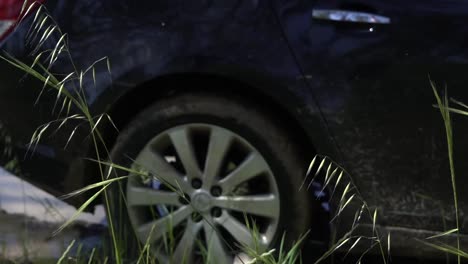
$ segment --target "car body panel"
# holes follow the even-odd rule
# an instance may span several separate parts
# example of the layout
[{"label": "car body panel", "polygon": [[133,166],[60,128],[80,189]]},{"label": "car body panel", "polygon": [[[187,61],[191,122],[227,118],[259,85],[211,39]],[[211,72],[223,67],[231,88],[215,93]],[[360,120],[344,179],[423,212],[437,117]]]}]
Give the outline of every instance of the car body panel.
[{"label": "car body panel", "polygon": [[[322,153],[333,155],[334,148],[332,138],[328,135],[326,126],[291,53],[268,1],[249,2],[227,1],[222,3],[186,4],[176,1],[160,1],[156,3],[134,3],[127,1],[57,1],[47,3],[50,11],[68,37],[71,55],[77,68],[84,69],[100,58],[108,56],[111,66],[110,75],[105,61],[96,66],[96,86],[90,74],[83,81],[91,111],[96,114],[111,110],[113,105],[137,87],[143,86],[153,80],[170,75],[194,74],[219,77],[245,84],[237,89],[255,88],[257,92],[284,108],[292,118],[298,121],[309,137],[316,137],[314,147]],[[31,171],[28,180],[54,192],[69,192],[81,186],[84,162],[82,158],[89,154],[86,141],[88,134],[85,129],[79,130],[64,151],[63,148],[68,140],[69,128],[54,136],[53,140],[43,140],[32,157],[28,156],[23,162],[25,167]],[[6,116],[2,118],[15,133],[14,138],[22,157],[35,128],[51,119],[51,109],[43,105],[53,105],[54,96],[45,97],[34,107],[34,102],[42,86],[29,77],[19,84],[22,90],[13,90],[5,84],[4,89],[10,92],[1,99],[15,103],[16,107],[3,110]],[[17,29],[5,42],[2,48],[19,59],[32,61],[24,55],[30,52],[27,45],[16,46],[25,41],[29,21],[24,25]],[[68,58],[60,58],[51,69],[65,74],[72,69]],[[8,116],[11,111],[22,112],[30,118],[31,122],[24,122]],[[39,89],[20,104],[15,101],[33,86]],[[165,87],[151,87],[144,93],[150,97],[157,97]],[[4,76],[11,84],[20,79],[21,74]],[[58,166],[62,169],[46,173],[41,168],[51,169],[43,163],[48,161],[51,167]],[[1,67],[12,68],[3,61]],[[46,158],[47,154],[52,155],[52,159]],[[56,184],[50,184],[51,178]],[[43,106],[48,109],[37,109]]]},{"label": "car body panel", "polygon": [[[280,20],[311,89],[338,144],[347,168],[368,202],[379,209],[382,222],[395,226],[443,231],[446,219],[450,226],[454,224],[454,210],[444,127],[440,113],[434,106],[436,102],[429,80],[429,76],[440,85],[448,84],[448,95],[462,101],[468,101],[468,94],[466,74],[468,55],[463,46],[467,28],[462,25],[468,13],[468,3],[461,1],[319,1],[277,1],[275,5]],[[312,10],[332,9],[369,12],[390,18],[391,24],[374,24],[339,22],[313,19]],[[456,136],[467,132],[465,119],[454,117],[457,170],[459,179],[458,186],[463,186],[468,182],[462,175],[468,171],[467,163],[461,162],[466,155],[467,138]],[[467,196],[461,192],[459,199],[461,218],[466,220],[464,213],[468,209]]]}]

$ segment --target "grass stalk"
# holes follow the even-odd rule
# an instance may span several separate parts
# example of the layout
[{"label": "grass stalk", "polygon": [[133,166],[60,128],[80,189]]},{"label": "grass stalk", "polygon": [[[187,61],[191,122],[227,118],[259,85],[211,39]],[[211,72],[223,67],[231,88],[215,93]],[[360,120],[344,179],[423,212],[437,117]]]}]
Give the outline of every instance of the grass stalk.
[{"label": "grass stalk", "polygon": [[[430,83],[437,101],[438,106],[443,119],[446,135],[447,146],[449,162],[450,172],[451,186],[452,184],[453,201],[455,210],[456,234],[456,238],[457,250],[460,251],[460,241],[459,232],[460,228],[459,221],[459,214],[458,201],[456,180],[456,176],[454,164],[453,133],[450,113],[449,106],[449,102],[446,87],[443,99],[440,96],[433,81],[430,81]],[[461,257],[458,253],[457,258],[457,263],[460,264],[461,262]]]}]

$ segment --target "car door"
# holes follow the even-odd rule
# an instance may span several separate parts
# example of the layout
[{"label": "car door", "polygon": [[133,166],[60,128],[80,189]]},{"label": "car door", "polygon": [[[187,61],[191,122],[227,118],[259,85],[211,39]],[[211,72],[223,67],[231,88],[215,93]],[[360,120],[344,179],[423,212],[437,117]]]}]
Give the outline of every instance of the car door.
[{"label": "car door", "polygon": [[[465,22],[468,17],[468,2],[460,0],[436,0],[352,1],[300,0],[296,1],[275,1],[275,8],[289,42],[306,79],[339,146],[343,161],[367,201],[373,206],[380,208],[382,223],[387,225],[434,230],[443,230],[443,216],[454,222],[453,202],[443,123],[439,111],[433,106],[436,101],[429,82],[429,78],[437,82],[441,90],[446,83],[450,96],[468,103],[468,45],[466,36],[468,29]],[[454,117],[456,161],[459,188],[468,182],[464,176],[468,166],[466,162],[468,137],[462,135],[467,133],[467,118]],[[460,193],[461,212],[468,208],[466,193]]]}]

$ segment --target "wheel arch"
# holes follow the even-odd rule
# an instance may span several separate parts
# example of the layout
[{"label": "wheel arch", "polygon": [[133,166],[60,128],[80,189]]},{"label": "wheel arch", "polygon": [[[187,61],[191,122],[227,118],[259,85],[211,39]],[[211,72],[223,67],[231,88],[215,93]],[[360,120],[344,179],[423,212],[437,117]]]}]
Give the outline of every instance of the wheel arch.
[{"label": "wheel arch", "polygon": [[[119,130],[123,128],[141,111],[150,105],[171,96],[176,96],[183,93],[200,93],[219,94],[225,96],[233,96],[246,102],[246,105],[254,105],[267,115],[279,126],[286,129],[286,133],[292,138],[299,151],[301,156],[304,157],[304,166],[307,166],[309,162],[318,151],[306,129],[299,119],[301,117],[294,113],[292,109],[286,106],[287,102],[281,100],[281,95],[277,97],[265,91],[269,89],[281,89],[286,90],[286,88],[273,83],[261,83],[260,86],[233,78],[220,75],[203,73],[177,73],[175,74],[169,74],[152,79],[129,90],[111,105],[107,112]],[[84,172],[83,187],[100,180],[100,176],[96,167],[96,163],[88,163],[84,168]],[[114,127],[109,124],[105,124],[101,130],[108,149],[112,148],[116,141],[118,134]],[[95,154],[94,149],[90,148],[88,155],[95,158]],[[105,148],[100,148],[102,158],[106,155]],[[325,216],[326,212],[322,212],[322,216]],[[312,192],[311,199],[314,199]]]},{"label": "wheel arch", "polygon": [[[233,78],[215,74],[199,73],[177,73],[160,76],[135,87],[127,92],[112,104],[107,112],[119,130],[125,127],[137,114],[150,105],[166,98],[185,93],[202,93],[233,97],[239,100],[246,102],[246,105],[253,105],[273,120],[283,128],[287,127],[286,131],[300,148],[303,154],[311,158],[307,153],[312,153],[312,156],[316,154],[317,150],[311,138],[306,129],[301,123],[298,115],[294,114],[292,109],[286,106],[287,102],[280,102],[281,94],[277,97],[266,91],[268,89],[287,89],[276,84],[261,84],[262,88],[244,81]],[[103,132],[106,144],[110,148],[114,144],[118,134],[115,129],[109,123],[104,127]],[[264,85],[268,85],[267,89]]]},{"label": "wheel arch", "polygon": [[[102,147],[99,149],[101,158],[107,155],[106,147],[109,151],[115,143],[118,136],[118,131],[124,128],[137,114],[150,105],[165,98],[187,92],[196,93],[210,93],[236,97],[240,100],[245,100],[247,105],[254,104],[274,120],[279,126],[288,128],[286,132],[290,135],[298,146],[306,162],[312,158],[317,152],[316,148],[307,132],[306,128],[300,123],[299,117],[286,107],[287,102],[281,102],[270,93],[265,91],[271,89],[285,89],[273,83],[256,85],[230,77],[214,74],[188,72],[190,73],[176,73],[163,75],[155,78],[129,89],[109,106],[106,111],[118,129],[117,131],[108,121],[104,124],[100,125],[106,148]],[[75,187],[74,189],[94,183],[100,179],[98,172],[96,163],[88,162],[83,163],[83,178],[80,185]],[[96,159],[96,153],[94,148],[91,144],[88,148],[86,156]]]}]

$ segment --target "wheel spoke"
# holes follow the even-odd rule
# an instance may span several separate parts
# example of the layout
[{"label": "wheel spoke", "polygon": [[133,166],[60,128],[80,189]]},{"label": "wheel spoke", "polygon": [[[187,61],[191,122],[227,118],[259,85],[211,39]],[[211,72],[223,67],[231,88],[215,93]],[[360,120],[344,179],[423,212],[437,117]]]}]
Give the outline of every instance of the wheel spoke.
[{"label": "wheel spoke", "polygon": [[[185,206],[180,208],[174,212],[164,217],[145,224],[138,228],[138,235],[146,241],[147,240],[151,243],[159,239],[167,232],[169,228],[173,228],[181,223],[190,216],[193,210],[192,210],[191,206]],[[148,239],[148,237],[151,233],[151,237]]]},{"label": "wheel spoke", "polygon": [[259,154],[255,153],[251,153],[237,168],[224,178],[218,182],[222,188],[224,193],[231,191],[237,186],[242,183],[258,175],[263,172],[268,170],[268,166],[263,158]]},{"label": "wheel spoke", "polygon": [[151,147],[146,147],[138,156],[135,163],[150,171],[158,180],[167,185],[171,185],[172,187],[177,188],[175,190],[179,191],[179,187],[184,191],[190,190],[190,189],[187,183],[174,167],[170,164],[160,155],[154,151],[149,148]]},{"label": "wheel spoke", "polygon": [[226,248],[225,242],[222,239],[219,233],[214,230],[214,227],[207,222],[207,220],[204,220],[204,229],[207,243],[208,243],[207,247],[208,251],[208,259],[207,263],[214,263],[225,264],[232,263],[233,259],[230,255]]},{"label": "wheel spoke", "polygon": [[218,176],[221,167],[224,159],[228,151],[232,141],[232,135],[227,131],[223,129],[217,128],[213,128],[211,131],[207,154],[205,163],[204,172],[204,184],[205,188],[210,188],[216,176]]},{"label": "wheel spoke", "polygon": [[127,190],[127,202],[129,206],[139,206],[160,204],[180,206],[181,204],[179,201],[179,196],[176,192],[162,191],[143,187],[129,186]]},{"label": "wheel spoke", "polygon": [[279,218],[280,208],[280,202],[277,196],[271,194],[266,195],[261,195],[239,196],[232,196],[234,197],[225,196],[219,197],[213,200],[213,205],[226,209],[238,211],[252,214],[272,218]]},{"label": "wheel spoke", "polygon": [[195,223],[190,220],[187,222],[187,226],[184,232],[182,237],[174,251],[174,263],[193,263],[193,253],[195,241],[198,233],[201,227],[201,223]]},{"label": "wheel spoke", "polygon": [[240,222],[233,217],[226,213],[225,214],[224,218],[223,216],[222,224],[225,229],[234,237],[240,246],[246,246],[250,248],[255,248],[254,241],[252,233],[252,230],[249,230],[246,225]]},{"label": "wheel spoke", "polygon": [[198,164],[194,148],[190,138],[188,128],[184,127],[185,128],[175,130],[175,131],[169,133],[172,143],[173,144],[186,172],[188,179],[190,180],[194,178],[200,178],[202,174]]}]

